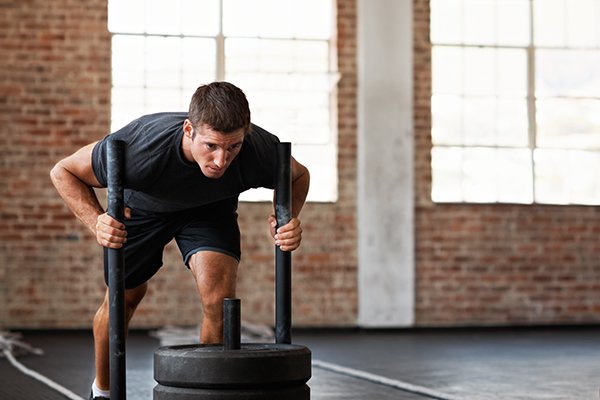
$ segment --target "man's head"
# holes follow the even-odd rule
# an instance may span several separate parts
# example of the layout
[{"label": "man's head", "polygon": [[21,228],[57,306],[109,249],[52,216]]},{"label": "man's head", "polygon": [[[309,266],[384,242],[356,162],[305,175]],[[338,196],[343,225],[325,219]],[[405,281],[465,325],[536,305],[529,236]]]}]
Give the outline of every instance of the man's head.
[{"label": "man's head", "polygon": [[212,82],[212,83],[200,86],[195,92],[191,100],[189,108],[189,119],[194,127],[199,127],[206,124],[212,130],[226,135],[242,128],[245,136],[251,132],[249,104],[243,91],[231,83],[225,82]]},{"label": "man's head", "polygon": [[200,86],[193,95],[188,116],[183,125],[184,135],[182,139],[182,151],[186,160],[198,164],[205,176],[215,179],[222,177],[225,172],[240,151],[245,137],[251,132],[249,105],[243,92],[235,86],[226,82],[214,82],[207,85]]}]

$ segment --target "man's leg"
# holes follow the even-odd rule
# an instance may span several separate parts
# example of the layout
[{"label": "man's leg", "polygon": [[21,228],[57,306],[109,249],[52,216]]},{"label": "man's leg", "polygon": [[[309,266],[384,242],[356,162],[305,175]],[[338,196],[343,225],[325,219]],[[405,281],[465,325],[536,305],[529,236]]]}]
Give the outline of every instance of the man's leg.
[{"label": "man's leg", "polygon": [[[109,335],[109,292],[107,288],[105,297],[103,303],[94,318],[93,329],[95,345],[96,385],[102,390],[110,390],[110,384]],[[134,289],[126,290],[125,297],[126,333],[128,330],[129,323],[135,311],[145,294],[147,289],[147,282]]]},{"label": "man's leg", "polygon": [[202,299],[204,311],[204,315],[201,330],[201,343],[223,343],[223,298],[235,298],[238,262],[235,258],[221,253],[209,251],[199,251],[191,256],[188,263],[197,283],[198,289]]}]

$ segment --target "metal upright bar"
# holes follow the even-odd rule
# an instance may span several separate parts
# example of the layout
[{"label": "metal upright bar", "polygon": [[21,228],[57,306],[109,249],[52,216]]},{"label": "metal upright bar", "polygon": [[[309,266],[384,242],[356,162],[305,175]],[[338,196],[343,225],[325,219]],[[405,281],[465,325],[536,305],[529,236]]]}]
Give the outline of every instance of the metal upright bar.
[{"label": "metal upright bar", "polygon": [[[126,369],[125,326],[125,284],[124,253],[123,248],[115,249],[108,248],[109,294],[109,333],[110,365],[110,399],[115,400],[126,400]],[[124,165],[124,152],[125,146],[123,141],[111,140],[107,144],[108,211],[109,215],[118,221],[123,223],[124,217],[123,175]]]},{"label": "metal upright bar", "polygon": [[223,338],[224,350],[241,350],[241,302],[239,298],[224,298],[223,321],[224,322],[223,329]]},{"label": "metal upright bar", "polygon": [[[291,326],[292,314],[291,307],[292,303],[291,292],[291,252],[282,251],[279,246],[276,246],[276,343],[291,344]],[[277,143],[277,169],[275,193],[275,207],[277,223],[277,228],[287,224],[292,219],[291,172],[291,143]]]}]

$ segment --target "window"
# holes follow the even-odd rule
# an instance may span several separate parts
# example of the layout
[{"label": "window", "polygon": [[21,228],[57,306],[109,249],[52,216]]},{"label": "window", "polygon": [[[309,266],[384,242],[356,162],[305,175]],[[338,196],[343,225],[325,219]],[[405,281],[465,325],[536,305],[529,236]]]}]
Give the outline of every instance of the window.
[{"label": "window", "polygon": [[[250,103],[253,122],[275,134],[283,141],[293,142],[293,156],[312,171],[309,201],[337,201],[337,130],[335,92],[338,78],[333,42],[333,3],[325,0],[174,0],[167,2],[160,0],[109,0],[109,29],[112,33],[112,131],[144,114],[167,111],[187,111],[192,94],[200,84],[218,80],[230,81],[244,90]],[[244,200],[272,200],[272,191],[257,189],[242,194]]]},{"label": "window", "polygon": [[600,0],[431,0],[432,82],[432,199],[437,202],[482,202],[568,204],[600,204],[600,30],[597,23],[600,18]]}]

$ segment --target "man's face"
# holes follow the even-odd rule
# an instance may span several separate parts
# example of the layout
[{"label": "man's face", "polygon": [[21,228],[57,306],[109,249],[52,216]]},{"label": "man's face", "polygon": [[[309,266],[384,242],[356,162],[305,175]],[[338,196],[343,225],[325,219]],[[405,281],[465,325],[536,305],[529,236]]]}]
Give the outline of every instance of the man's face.
[{"label": "man's face", "polygon": [[196,134],[194,138],[188,137],[189,141],[189,154],[191,157],[191,161],[197,163],[206,177],[216,179],[222,177],[225,172],[233,160],[239,154],[244,138],[244,128],[225,135],[215,131],[205,124],[199,127],[195,131]]}]

